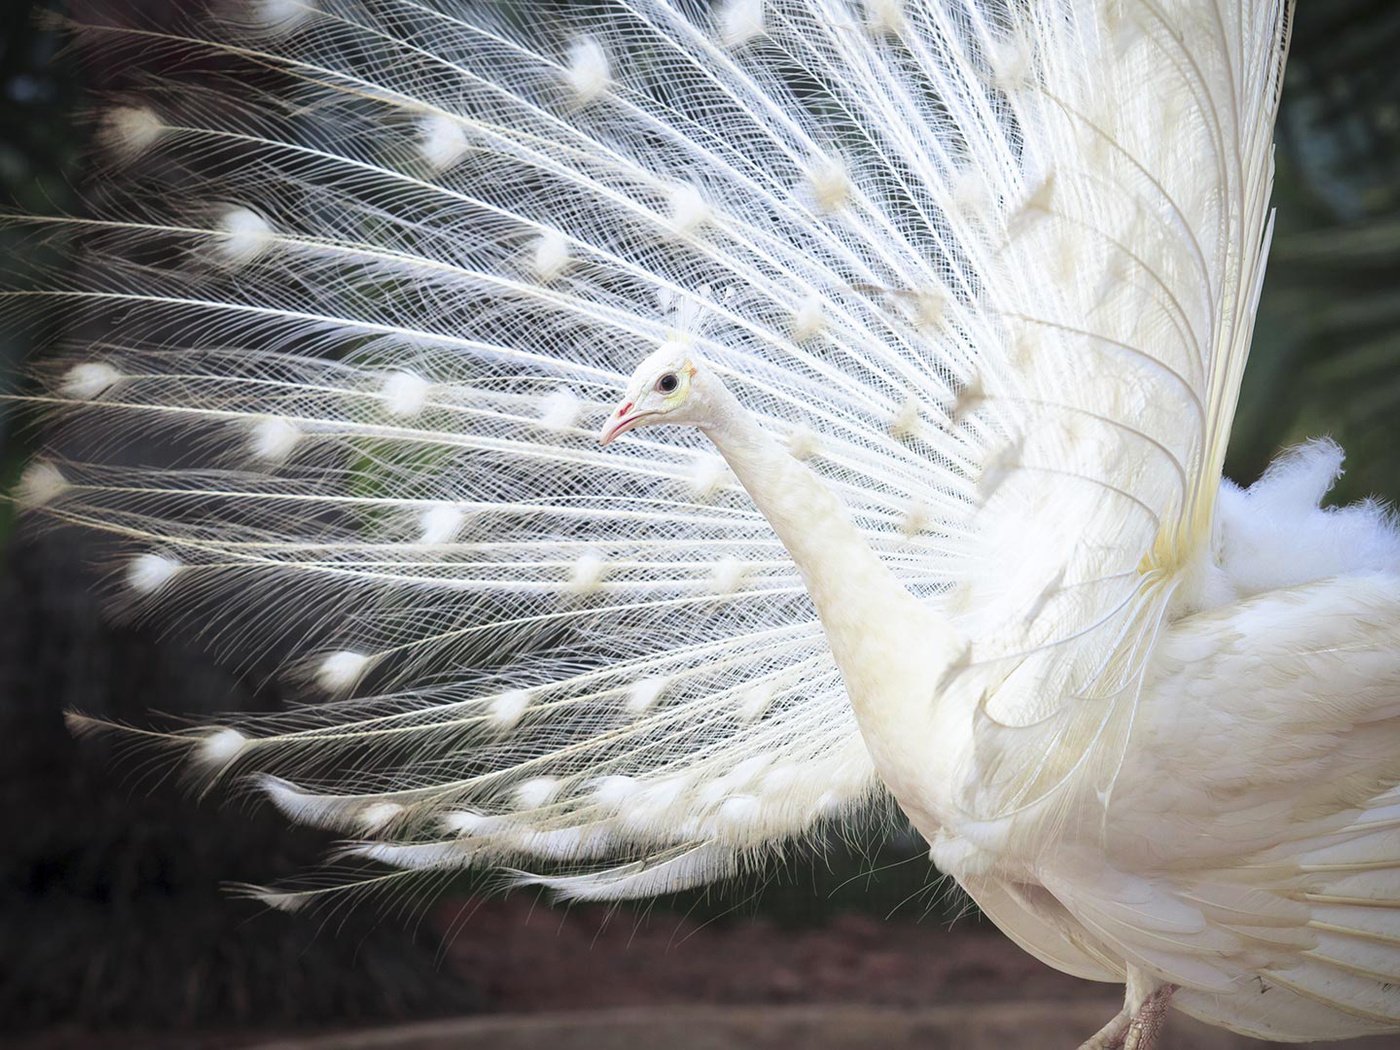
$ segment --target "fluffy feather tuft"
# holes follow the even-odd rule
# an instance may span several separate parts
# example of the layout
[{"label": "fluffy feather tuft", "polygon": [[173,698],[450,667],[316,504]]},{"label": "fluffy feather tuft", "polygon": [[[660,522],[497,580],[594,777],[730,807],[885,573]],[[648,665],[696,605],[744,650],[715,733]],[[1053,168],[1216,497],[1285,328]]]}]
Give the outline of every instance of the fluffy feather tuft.
[{"label": "fluffy feather tuft", "polygon": [[289,32],[311,18],[317,11],[316,0],[254,0],[253,9],[256,22],[260,27],[277,32]]},{"label": "fluffy feather tuft", "polygon": [[58,387],[59,392],[66,397],[83,400],[93,400],[98,398],[122,380],[122,374],[111,364],[104,362],[84,362],[73,365],[65,374]]},{"label": "fluffy feather tuft", "polygon": [[20,510],[32,510],[50,503],[61,496],[68,487],[68,481],[55,465],[47,461],[37,460],[26,467],[21,476],[15,490],[15,498]]},{"label": "fluffy feather tuft", "polygon": [[98,138],[113,155],[122,160],[131,160],[145,152],[157,142],[166,126],[155,111],[147,105],[136,104],[117,106],[109,110],[103,118]]},{"label": "fluffy feather tuft", "polygon": [[232,727],[221,727],[209,731],[201,737],[192,754],[192,762],[208,770],[221,770],[231,764],[247,750],[250,744],[249,738],[242,732]]},{"label": "fluffy feather tuft", "polygon": [[502,693],[489,702],[489,715],[494,724],[501,729],[510,729],[517,724],[531,705],[532,699],[528,690],[514,689]]},{"label": "fluffy feather tuft", "polygon": [[381,388],[381,395],[385,409],[390,416],[407,419],[419,415],[426,407],[431,389],[431,383],[427,378],[407,371],[397,371],[384,378]]},{"label": "fluffy feather tuft", "polygon": [[748,43],[764,33],[766,29],[765,16],[765,0],[722,0],[716,11],[720,41],[727,47],[736,48]]},{"label": "fluffy feather tuft", "polygon": [[248,265],[266,253],[275,244],[275,234],[267,219],[251,208],[238,206],[225,211],[218,224],[221,235],[217,248],[221,261],[230,266],[237,267]]},{"label": "fluffy feather tuft", "polygon": [[1290,588],[1336,576],[1392,571],[1400,566],[1400,528],[1389,509],[1373,501],[1345,507],[1323,507],[1324,499],[1342,473],[1343,451],[1334,442],[1321,438],[1290,450],[1273,462],[1263,476],[1245,490],[1227,481],[1220,492],[1219,519],[1213,555],[1229,584],[1228,597],[1241,597]]},{"label": "fluffy feather tuft", "polygon": [[372,660],[368,655],[348,650],[340,650],[326,654],[320,660],[315,671],[315,682],[322,691],[332,694],[340,694],[351,690],[358,683],[370,666]]},{"label": "fluffy feather tuft", "polygon": [[594,101],[604,94],[610,83],[610,69],[607,55],[600,43],[592,37],[581,37],[571,44],[566,78],[577,104],[585,105]]},{"label": "fluffy feather tuft", "polygon": [[250,455],[270,467],[284,463],[294,452],[303,435],[299,427],[288,418],[266,417],[252,421],[246,446]]},{"label": "fluffy feather tuft", "polygon": [[128,562],[125,574],[125,581],[132,590],[141,595],[150,595],[159,591],[167,585],[186,567],[177,559],[167,554],[148,552],[137,555]]},{"label": "fluffy feather tuft", "polygon": [[418,131],[418,148],[424,161],[433,173],[442,173],[456,164],[467,154],[470,144],[461,121],[446,113],[433,113],[422,118]]},{"label": "fluffy feather tuft", "polygon": [[540,281],[547,283],[555,280],[564,273],[570,262],[570,251],[568,239],[557,230],[547,230],[539,235],[535,242],[532,260],[535,273]]}]

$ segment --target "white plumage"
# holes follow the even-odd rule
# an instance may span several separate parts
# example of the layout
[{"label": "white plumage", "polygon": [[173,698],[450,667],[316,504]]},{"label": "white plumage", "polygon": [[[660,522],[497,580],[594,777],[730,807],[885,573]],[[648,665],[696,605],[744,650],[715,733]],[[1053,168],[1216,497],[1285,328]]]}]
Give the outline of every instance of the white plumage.
[{"label": "white plumage", "polygon": [[[674,890],[735,873],[888,792],[928,840],[932,856],[1016,942],[1054,967],[1128,985],[1126,1009],[1090,1045],[1147,1045],[1164,1000],[1238,1032],[1292,1040],[1400,1031],[1400,536],[1382,508],[1318,509],[1341,461],[1327,442],[1297,449],[1247,491],[1220,478],[1268,244],[1272,136],[1289,16],[1282,0],[747,0],[479,6],[445,0],[277,0],[229,22],[145,33],[148,45],[279,71],[281,91],[156,91],[113,110],[104,137],[127,196],[106,218],[26,221],[83,238],[93,263],[13,302],[72,311],[106,329],[101,342],[71,349],[47,399],[104,431],[110,462],[36,462],[19,498],[55,520],[109,530],[131,545],[130,600],[174,615],[195,597],[256,651],[285,651],[289,676],[337,702],[170,736],[204,777],[251,773],[288,817],[356,835],[355,855],[404,871],[500,865],[565,897],[610,900]],[[153,432],[189,443],[179,471],[115,465]],[[339,890],[267,893],[282,908]],[[594,438],[662,422],[608,448]]]}]

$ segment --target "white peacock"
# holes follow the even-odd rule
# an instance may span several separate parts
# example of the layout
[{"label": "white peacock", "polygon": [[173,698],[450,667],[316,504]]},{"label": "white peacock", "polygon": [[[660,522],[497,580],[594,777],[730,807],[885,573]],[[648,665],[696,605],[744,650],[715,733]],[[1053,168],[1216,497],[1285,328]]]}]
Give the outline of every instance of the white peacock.
[{"label": "white peacock", "polygon": [[[22,300],[72,312],[104,333],[70,353],[47,398],[104,435],[94,462],[36,461],[17,498],[52,518],[114,533],[132,547],[123,583],[142,611],[210,610],[220,638],[274,653],[332,703],[153,738],[181,748],[202,778],[251,775],[291,819],[346,831],[382,886],[424,870],[493,865],[566,898],[612,900],[671,891],[742,872],[888,792],[929,843],[931,856],[1016,943],[1057,969],[1128,986],[1124,1011],[1086,1046],[1148,1046],[1167,1004],[1240,1032],[1289,1041],[1400,1030],[1400,535],[1376,505],[1319,510],[1342,456],[1325,441],[1289,453],[1244,492],[1220,477],[1270,235],[1271,141],[1290,16],[1281,0],[787,0],[472,5],[454,0],[272,0],[178,29],[125,29],[153,51],[253,64],[282,86],[160,82],[109,111],[104,127],[118,194],[100,218],[22,221],[86,238],[91,264]],[[119,466],[153,433],[180,444],[178,468]],[[262,893],[279,908],[363,889],[360,881]]]}]

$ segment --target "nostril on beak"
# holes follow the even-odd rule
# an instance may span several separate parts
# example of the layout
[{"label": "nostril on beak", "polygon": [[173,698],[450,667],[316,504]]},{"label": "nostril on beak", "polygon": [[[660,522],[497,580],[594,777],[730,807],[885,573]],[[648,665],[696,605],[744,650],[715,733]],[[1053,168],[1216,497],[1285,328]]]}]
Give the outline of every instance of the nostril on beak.
[{"label": "nostril on beak", "polygon": [[609,418],[599,435],[599,442],[603,445],[609,444],[622,432],[626,429],[625,422],[636,404],[632,401],[627,401],[619,406]]}]

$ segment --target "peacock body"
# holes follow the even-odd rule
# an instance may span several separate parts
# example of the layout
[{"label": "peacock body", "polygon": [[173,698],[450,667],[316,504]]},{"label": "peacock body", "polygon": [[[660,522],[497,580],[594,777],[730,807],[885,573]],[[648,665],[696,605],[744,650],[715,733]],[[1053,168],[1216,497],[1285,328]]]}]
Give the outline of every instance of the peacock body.
[{"label": "peacock body", "polygon": [[40,399],[101,438],[82,454],[36,460],[16,498],[51,521],[103,530],[121,543],[117,590],[138,614],[202,617],[210,644],[234,658],[273,654],[316,705],[173,733],[130,730],[127,739],[171,745],[200,781],[250,777],[290,819],[345,832],[347,859],[375,866],[341,883],[260,892],[285,909],[439,870],[483,866],[576,900],[650,896],[738,873],[887,796],[929,842],[931,856],[1016,943],[1059,970],[1129,986],[1125,1010],[1090,1045],[1150,1041],[1154,1002],[1263,1038],[1301,1040],[1400,1031],[1400,533],[1378,505],[1321,509],[1342,457],[1327,441],[1289,452],[1248,490],[1221,479],[1269,239],[1272,130],[1286,53],[1289,6],[1273,0],[753,0],[474,5],[453,0],[271,0],[217,6],[176,27],[75,26],[96,47],[137,47],[174,69],[106,109],[100,134],[113,175],[96,217],[6,220],[81,241],[84,266],[7,297],[15,316],[64,309],[75,321]]}]

